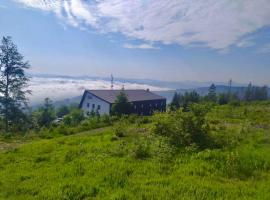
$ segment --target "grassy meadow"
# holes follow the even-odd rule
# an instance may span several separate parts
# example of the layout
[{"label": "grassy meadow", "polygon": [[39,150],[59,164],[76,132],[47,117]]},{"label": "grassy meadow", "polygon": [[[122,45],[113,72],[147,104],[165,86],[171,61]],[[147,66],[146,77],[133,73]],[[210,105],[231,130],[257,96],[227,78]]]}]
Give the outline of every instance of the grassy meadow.
[{"label": "grassy meadow", "polygon": [[88,130],[68,136],[59,135],[48,139],[40,137],[32,138],[23,137],[13,138],[1,138],[0,145],[0,199],[7,200],[19,199],[24,200],[38,199],[47,200],[61,199],[66,200],[101,199],[187,199],[270,199],[270,102],[242,104],[238,106],[233,105],[213,106],[206,116],[210,136],[216,145],[203,148],[199,148],[195,145],[178,147],[171,144],[166,137],[154,133],[154,129],[157,123],[157,117],[167,117],[169,113],[148,117],[138,117],[132,116],[112,125],[92,130]]}]

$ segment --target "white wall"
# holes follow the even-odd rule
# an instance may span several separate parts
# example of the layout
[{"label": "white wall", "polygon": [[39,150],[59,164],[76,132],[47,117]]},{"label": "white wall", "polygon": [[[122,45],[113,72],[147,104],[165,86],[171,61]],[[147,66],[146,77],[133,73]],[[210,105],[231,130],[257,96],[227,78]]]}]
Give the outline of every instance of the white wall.
[{"label": "white wall", "polygon": [[[86,115],[87,113],[92,111],[92,106],[94,103],[95,107],[94,110],[95,112],[99,104],[100,106],[99,114],[101,115],[105,114],[109,114],[110,112],[110,104],[94,96],[89,93],[88,92],[85,96],[84,101],[83,99],[82,107],[81,107],[83,111],[84,111]],[[87,105],[89,102],[89,108]]]}]

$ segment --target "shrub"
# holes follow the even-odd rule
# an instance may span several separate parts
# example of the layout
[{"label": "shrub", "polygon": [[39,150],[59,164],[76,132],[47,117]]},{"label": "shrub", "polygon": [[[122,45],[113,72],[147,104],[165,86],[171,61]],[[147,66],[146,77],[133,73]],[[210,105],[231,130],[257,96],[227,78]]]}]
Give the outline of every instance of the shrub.
[{"label": "shrub", "polygon": [[66,126],[62,124],[56,128],[56,132],[59,134],[64,135],[69,135],[74,134],[74,133],[71,128],[66,127]]},{"label": "shrub", "polygon": [[122,122],[120,122],[115,125],[113,131],[114,129],[114,134],[118,137],[124,137],[127,133],[127,127],[126,123]]},{"label": "shrub", "polygon": [[139,116],[141,117],[137,117],[136,122],[139,126],[143,124],[146,124],[151,122],[150,118],[146,116]]},{"label": "shrub", "polygon": [[112,121],[111,117],[107,114],[105,114],[100,117],[100,121],[106,126],[112,125]]},{"label": "shrub", "polygon": [[54,133],[51,131],[52,130],[45,127],[42,127],[39,132],[40,137],[42,138],[49,139],[54,137]]},{"label": "shrub", "polygon": [[65,116],[63,120],[64,124],[70,126],[76,126],[80,124],[80,122],[84,120],[84,115],[83,111],[78,109],[74,109],[71,113]]},{"label": "shrub", "polygon": [[72,123],[72,118],[69,114],[67,117],[66,115],[63,119],[63,123],[66,125],[69,125],[69,127]]},{"label": "shrub", "polygon": [[211,146],[211,140],[208,133],[209,127],[205,118],[209,108],[205,105],[197,104],[193,104],[195,105],[190,106],[190,112],[183,112],[182,110],[178,110],[177,112],[169,114],[157,114],[156,121],[154,127],[154,133],[163,136],[168,137],[171,144],[178,147],[189,146],[195,144],[201,148],[205,148]]},{"label": "shrub", "polygon": [[90,130],[92,129],[99,128],[99,119],[96,117],[91,117],[81,123],[79,127],[79,130],[82,131]]},{"label": "shrub", "polygon": [[137,146],[136,144],[136,147],[134,151],[134,157],[137,159],[145,159],[149,157],[150,157],[150,147],[149,143],[148,143],[141,141],[140,142]]}]

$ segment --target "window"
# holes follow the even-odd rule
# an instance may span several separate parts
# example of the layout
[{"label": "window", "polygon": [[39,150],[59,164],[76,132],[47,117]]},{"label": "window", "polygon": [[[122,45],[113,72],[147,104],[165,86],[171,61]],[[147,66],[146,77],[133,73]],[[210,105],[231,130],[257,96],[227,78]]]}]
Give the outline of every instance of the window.
[{"label": "window", "polygon": [[99,111],[101,107],[99,104],[97,108]]},{"label": "window", "polygon": [[87,103],[87,108],[91,107],[90,106],[90,103]]},{"label": "window", "polygon": [[149,104],[150,107],[152,107],[152,104]]},{"label": "window", "polygon": [[143,104],[141,104],[141,108],[143,108]]},{"label": "window", "polygon": [[92,109],[95,109],[95,104],[92,104]]},{"label": "window", "polygon": [[134,105],[134,109],[136,109],[136,105]]}]

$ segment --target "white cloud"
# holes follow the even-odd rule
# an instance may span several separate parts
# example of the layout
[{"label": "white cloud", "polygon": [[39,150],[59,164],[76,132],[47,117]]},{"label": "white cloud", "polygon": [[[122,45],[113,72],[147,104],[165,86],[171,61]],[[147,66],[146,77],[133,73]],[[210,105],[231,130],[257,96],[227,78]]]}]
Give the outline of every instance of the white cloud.
[{"label": "white cloud", "polygon": [[[58,77],[40,77],[32,76],[30,84],[29,89],[32,90],[32,95],[29,96],[31,105],[35,104],[40,103],[44,100],[44,98],[48,97],[55,101],[74,97],[82,95],[85,89],[110,89],[111,82],[106,80],[101,79],[81,78],[72,77],[68,78]],[[114,84],[114,89],[121,89],[124,84],[125,89],[149,89],[153,91],[169,90],[170,88],[161,87],[157,87],[146,84],[141,84],[128,82],[124,82],[116,81]]]},{"label": "white cloud", "polygon": [[124,44],[123,46],[124,48],[135,49],[159,49],[159,47],[156,47],[150,44],[144,43],[146,44],[133,45],[135,44]]},{"label": "white cloud", "polygon": [[246,38],[241,40],[235,45],[238,47],[242,48],[254,46],[255,44],[254,38]]},{"label": "white cloud", "polygon": [[66,20],[66,22],[74,26],[95,28],[98,31],[107,33],[112,32],[118,32],[128,37],[142,40],[148,43],[160,42],[164,44],[177,44],[185,46],[195,45],[193,44],[204,46],[215,49],[225,49],[234,44],[241,47],[252,44],[241,43],[242,37],[270,24],[270,5],[269,0],[239,0],[235,1],[229,0],[135,0],[98,0],[94,1],[84,0],[15,0],[22,3],[26,6],[56,13],[61,18]]},{"label": "white cloud", "polygon": [[267,44],[266,44],[260,48],[258,50],[257,48],[257,53],[264,54],[270,54],[270,43],[269,43]]}]

